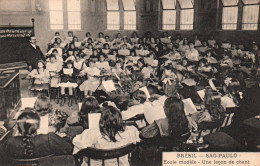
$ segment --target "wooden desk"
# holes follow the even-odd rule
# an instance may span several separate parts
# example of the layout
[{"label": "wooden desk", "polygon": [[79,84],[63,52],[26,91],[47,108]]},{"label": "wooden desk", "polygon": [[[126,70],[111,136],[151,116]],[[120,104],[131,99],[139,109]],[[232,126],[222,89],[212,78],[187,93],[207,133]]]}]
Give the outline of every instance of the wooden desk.
[{"label": "wooden desk", "polygon": [[3,120],[7,118],[12,110],[12,109],[16,108],[19,103],[21,98],[20,91],[19,73],[14,71],[15,72],[9,73],[1,73],[0,76],[0,109],[1,107],[0,116],[0,120]]}]

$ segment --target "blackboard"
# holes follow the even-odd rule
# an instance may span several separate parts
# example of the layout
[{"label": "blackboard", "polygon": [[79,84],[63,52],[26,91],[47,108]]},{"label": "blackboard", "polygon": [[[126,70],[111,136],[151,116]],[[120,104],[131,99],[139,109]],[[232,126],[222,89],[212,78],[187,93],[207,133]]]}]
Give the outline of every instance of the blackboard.
[{"label": "blackboard", "polygon": [[19,62],[25,60],[25,59],[22,52],[23,52],[23,49],[30,46],[29,44],[29,40],[31,35],[34,35],[34,26],[0,26],[0,64],[16,62]]}]

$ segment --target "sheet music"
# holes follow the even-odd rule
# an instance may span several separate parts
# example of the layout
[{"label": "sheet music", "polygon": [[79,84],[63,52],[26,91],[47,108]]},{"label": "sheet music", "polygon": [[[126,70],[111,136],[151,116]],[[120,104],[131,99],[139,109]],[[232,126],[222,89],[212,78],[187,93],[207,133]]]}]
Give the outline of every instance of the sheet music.
[{"label": "sheet music", "polygon": [[76,47],[80,47],[81,46],[81,42],[74,42],[75,46]]},{"label": "sheet music", "polygon": [[32,108],[34,108],[34,105],[37,99],[37,97],[27,97],[25,98],[21,98],[21,109],[23,109],[27,107]]},{"label": "sheet music", "polygon": [[161,118],[166,118],[165,111],[164,113],[163,105],[158,105],[154,106],[146,107],[144,113],[145,118],[149,124],[153,123],[156,120],[163,119]]},{"label": "sheet music", "polygon": [[130,55],[130,50],[118,50],[118,54],[121,55],[127,56]]},{"label": "sheet music", "polygon": [[188,98],[183,100],[182,100],[184,104],[184,111],[186,115],[188,115],[196,113],[197,111],[195,106],[191,99],[192,98]]},{"label": "sheet music", "polygon": [[164,43],[171,43],[171,42],[170,38],[160,38],[161,42]]},{"label": "sheet music", "polygon": [[102,49],[102,51],[104,54],[108,54],[110,51],[111,50]]},{"label": "sheet music", "polygon": [[89,129],[92,129],[99,130],[99,123],[101,115],[101,113],[89,113],[88,115]]},{"label": "sheet music", "polygon": [[73,74],[73,69],[63,68],[63,73],[67,75],[72,74]]},{"label": "sheet music", "polygon": [[108,55],[108,59],[115,61],[116,61],[116,56],[114,55]]},{"label": "sheet music", "polygon": [[217,91],[217,90],[214,84],[212,79],[210,79],[209,82],[210,87],[214,90]]},{"label": "sheet music", "polygon": [[204,100],[205,94],[205,89],[197,91],[198,94],[202,100]]},{"label": "sheet music", "polygon": [[223,96],[222,98],[221,96],[221,105],[225,108],[233,108],[238,106],[234,103],[233,99],[227,96]]},{"label": "sheet music", "polygon": [[61,44],[60,42],[60,47],[63,48],[68,44],[64,42],[62,42]]},{"label": "sheet music", "polygon": [[115,91],[116,89],[112,80],[107,80],[109,81],[103,81],[102,84],[104,88],[107,92]]},{"label": "sheet music", "polygon": [[149,51],[147,50],[136,50],[136,54],[139,55],[143,56],[149,54]]},{"label": "sheet music", "polygon": [[48,134],[49,130],[49,116],[47,115],[43,116],[41,116],[40,119],[40,125],[38,131],[37,129],[37,134]]}]

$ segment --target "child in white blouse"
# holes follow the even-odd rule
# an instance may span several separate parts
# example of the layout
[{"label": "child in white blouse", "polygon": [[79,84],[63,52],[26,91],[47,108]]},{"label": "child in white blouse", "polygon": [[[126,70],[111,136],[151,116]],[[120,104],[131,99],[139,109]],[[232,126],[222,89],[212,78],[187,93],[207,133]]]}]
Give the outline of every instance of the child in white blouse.
[{"label": "child in white blouse", "polygon": [[34,80],[34,84],[48,84],[49,82],[49,70],[47,69],[45,69],[44,63],[41,59],[39,62],[38,60],[38,68],[31,71],[31,73],[27,76],[30,77],[36,79]]},{"label": "child in white blouse", "polygon": [[[84,130],[82,134],[78,135],[73,139],[74,149],[74,154],[80,150],[89,147],[94,147],[100,149],[109,149],[118,148],[122,146],[126,145],[130,143],[135,143],[140,141],[139,134],[138,130],[133,126],[125,126],[122,119],[122,116],[119,110],[112,106],[102,107],[101,116],[99,122],[99,129],[88,129]],[[129,166],[128,156],[126,155],[119,158],[120,165]],[[112,159],[108,160],[104,160],[106,165],[116,165],[117,161],[116,159]],[[96,160],[91,160],[91,164],[96,165],[101,165],[102,161]]]},{"label": "child in white blouse", "polygon": [[86,75],[88,76],[88,79],[82,83],[79,87],[80,90],[83,91],[85,96],[92,95],[93,92],[96,91],[96,90],[100,84],[100,80],[99,80],[98,76],[100,76],[100,72],[102,72],[96,67],[95,66],[95,62],[91,60],[90,60],[88,65],[90,66],[88,67],[87,67],[83,70],[80,73],[81,76]]}]

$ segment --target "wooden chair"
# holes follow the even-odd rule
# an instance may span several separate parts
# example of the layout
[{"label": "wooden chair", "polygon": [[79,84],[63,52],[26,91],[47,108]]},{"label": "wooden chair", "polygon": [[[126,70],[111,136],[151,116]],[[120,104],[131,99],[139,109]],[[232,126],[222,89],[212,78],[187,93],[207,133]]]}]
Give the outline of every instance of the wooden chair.
[{"label": "wooden chair", "polygon": [[57,74],[53,72],[50,72],[50,85],[49,89],[50,95],[50,100],[52,96],[53,97],[54,97],[56,104],[60,103],[59,102],[60,94],[60,88],[57,86],[60,82],[60,75]]},{"label": "wooden chair", "polygon": [[53,154],[51,155],[50,155],[42,157],[30,159],[10,159],[10,164],[17,166],[17,165],[22,166],[57,166],[74,166],[75,164],[74,156],[70,155],[64,155],[54,156],[54,154]]},{"label": "wooden chair", "polygon": [[142,120],[146,122],[144,123],[148,124],[146,120],[145,119],[145,118],[144,114],[137,114],[137,115],[131,118],[124,121],[124,123],[128,126],[134,126],[139,130],[142,128],[139,128],[136,122],[137,121],[142,121]]},{"label": "wooden chair", "polygon": [[82,164],[83,162],[83,157],[87,157],[88,159],[88,166],[92,165],[91,164],[91,160],[89,159],[102,160],[102,166],[105,166],[105,160],[109,159],[113,159],[116,158],[117,160],[118,166],[119,166],[119,158],[123,156],[128,154],[129,160],[130,162],[131,153],[135,148],[136,146],[132,143],[133,144],[128,144],[124,146],[117,148],[106,150],[102,149],[98,149],[90,147],[81,150],[75,155],[74,156],[76,160],[76,166],[78,166]]}]

